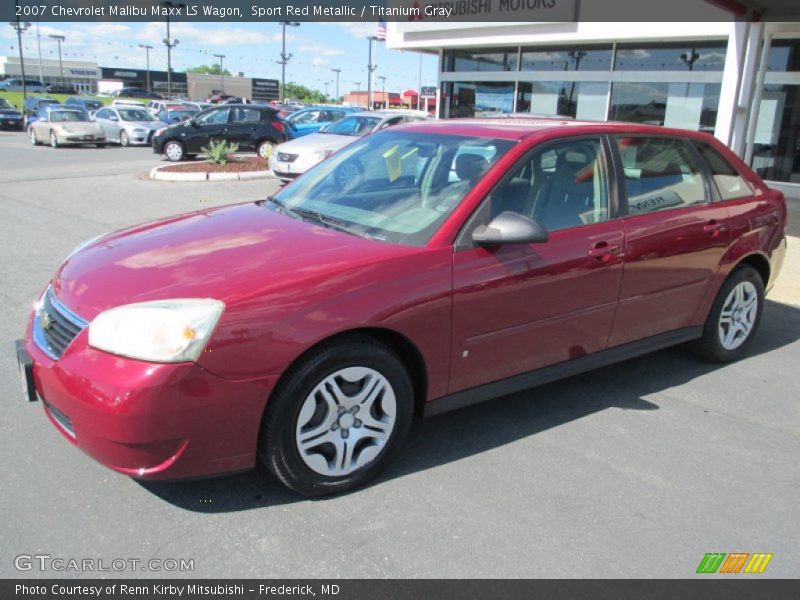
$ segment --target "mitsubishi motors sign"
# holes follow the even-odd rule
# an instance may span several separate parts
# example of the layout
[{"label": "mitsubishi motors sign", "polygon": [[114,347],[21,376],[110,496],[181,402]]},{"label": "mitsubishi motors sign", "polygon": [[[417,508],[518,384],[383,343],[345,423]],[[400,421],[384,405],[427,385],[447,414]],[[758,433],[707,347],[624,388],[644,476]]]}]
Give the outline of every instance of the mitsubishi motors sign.
[{"label": "mitsubishi motors sign", "polygon": [[514,23],[525,22],[572,22],[577,20],[578,0],[389,0],[384,15],[398,20],[405,18],[408,22],[404,27],[404,31],[415,31],[414,23],[426,23],[420,30],[432,29],[426,22],[436,22],[436,29],[446,29],[463,28],[463,22],[497,23],[502,22]]}]

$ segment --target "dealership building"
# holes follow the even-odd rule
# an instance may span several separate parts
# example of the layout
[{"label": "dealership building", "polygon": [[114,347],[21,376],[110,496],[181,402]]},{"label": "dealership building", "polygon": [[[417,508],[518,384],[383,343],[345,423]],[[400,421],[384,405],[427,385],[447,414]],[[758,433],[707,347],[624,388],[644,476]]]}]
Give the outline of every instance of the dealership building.
[{"label": "dealership building", "polygon": [[[554,0],[553,11],[536,21],[536,14],[522,11],[514,22],[506,12],[504,22],[495,22],[500,4],[489,1],[464,5],[494,11],[483,16],[481,22],[431,21],[423,18],[389,24],[387,46],[394,49],[413,50],[438,55],[437,114],[442,118],[465,117],[514,112],[592,120],[621,120],[708,131],[732,148],[765,178],[795,194],[800,193],[800,22],[750,22],[733,17],[748,18],[750,8],[734,0],[672,0],[668,3],[643,0],[631,5],[633,19],[638,9],[643,22],[601,22],[603,15],[584,12],[610,5],[572,0]],[[702,4],[704,22],[646,22],[663,14],[681,14],[682,5],[698,10]]]},{"label": "dealership building", "polygon": [[[275,79],[252,78],[242,76],[225,76],[189,73],[172,71],[169,79],[166,71],[138,69],[121,67],[101,67],[95,62],[43,59],[40,66],[38,59],[25,57],[26,79],[41,80],[47,85],[63,82],[74,87],[83,94],[108,93],[123,87],[138,87],[166,95],[169,88],[175,97],[187,96],[196,99],[203,99],[220,89],[229,94],[255,101],[268,101],[279,99],[279,82]],[[20,58],[13,56],[0,56],[0,78],[21,77]]]}]

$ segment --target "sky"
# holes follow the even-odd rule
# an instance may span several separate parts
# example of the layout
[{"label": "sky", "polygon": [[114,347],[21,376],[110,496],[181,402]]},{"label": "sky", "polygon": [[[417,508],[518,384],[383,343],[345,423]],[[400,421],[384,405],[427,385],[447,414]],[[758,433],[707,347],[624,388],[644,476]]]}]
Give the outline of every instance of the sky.
[{"label": "sky", "polygon": [[[367,84],[368,43],[366,36],[375,34],[376,23],[353,22],[349,23],[302,23],[299,27],[287,28],[287,53],[294,54],[287,66],[286,80],[324,91],[324,82],[335,82],[336,75],[330,69],[341,68],[339,95],[359,88],[365,91]],[[247,76],[280,79],[281,26],[277,23],[179,23],[171,23],[171,35],[181,43],[172,51],[173,70],[179,71],[195,66],[218,62],[212,54],[225,54],[224,67],[234,74],[242,72]],[[42,58],[58,59],[57,42],[47,37],[52,34],[63,35],[67,38],[61,45],[64,60],[87,60],[108,67],[146,68],[145,50],[138,44],[148,44],[155,47],[150,52],[150,65],[152,70],[166,70],[165,22],[132,23],[110,22],[80,23],[43,23],[39,25]],[[377,76],[386,76],[386,90],[395,92],[419,86],[420,57],[419,53],[388,50],[383,43],[377,43],[375,51],[375,86],[378,91],[383,85]],[[10,26],[0,28],[1,55],[18,55],[16,33]],[[437,56],[425,55],[422,59],[422,85],[436,85]],[[36,23],[23,36],[24,55],[35,59],[38,55]],[[329,83],[329,95],[335,94],[335,83]]]}]

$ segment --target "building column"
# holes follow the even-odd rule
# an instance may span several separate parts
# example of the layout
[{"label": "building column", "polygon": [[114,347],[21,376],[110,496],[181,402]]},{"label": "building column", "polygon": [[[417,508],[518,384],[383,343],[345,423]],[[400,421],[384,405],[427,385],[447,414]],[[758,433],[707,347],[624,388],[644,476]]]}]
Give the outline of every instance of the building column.
[{"label": "building column", "polygon": [[753,89],[757,74],[764,32],[764,26],[760,23],[734,22],[729,36],[717,117],[715,136],[740,156],[744,155],[748,121],[748,115],[752,114]]}]

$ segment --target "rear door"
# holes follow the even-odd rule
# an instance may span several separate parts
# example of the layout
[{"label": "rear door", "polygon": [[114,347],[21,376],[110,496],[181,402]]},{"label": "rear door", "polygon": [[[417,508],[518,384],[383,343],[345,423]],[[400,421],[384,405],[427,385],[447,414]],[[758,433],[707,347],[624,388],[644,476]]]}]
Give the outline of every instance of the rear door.
[{"label": "rear door", "polygon": [[[600,136],[551,143],[528,154],[490,194],[460,235],[454,256],[453,341],[450,393],[517,375],[605,349],[611,329],[621,283],[624,236],[621,222],[615,218],[607,173],[608,149]],[[537,219],[549,232],[548,242],[532,244],[506,244],[495,247],[480,247],[471,242],[471,232],[506,210]],[[475,183],[470,177],[481,172],[485,158],[465,151],[456,160],[456,176],[470,187]]]},{"label": "rear door", "polygon": [[261,123],[262,111],[254,108],[242,107],[236,107],[231,109],[231,117],[226,137],[230,141],[238,144],[240,150],[253,150],[257,139],[263,126]]},{"label": "rear door", "polygon": [[723,205],[712,202],[711,187],[704,175],[698,156],[684,139],[670,137],[612,135],[612,146],[618,158],[618,178],[620,182],[626,250],[619,306],[609,346],[614,346],[689,326],[715,274],[728,245],[727,211]]}]

